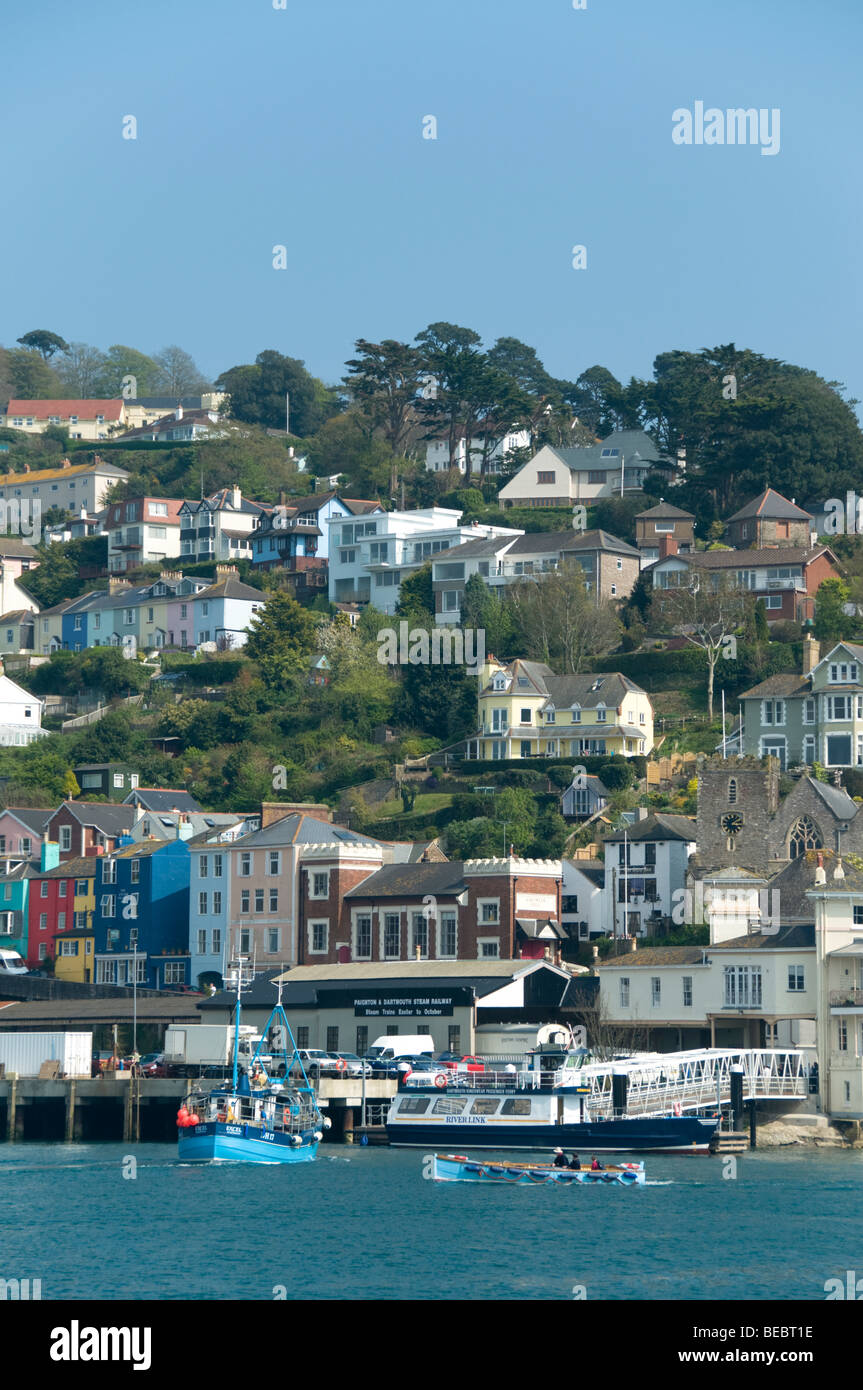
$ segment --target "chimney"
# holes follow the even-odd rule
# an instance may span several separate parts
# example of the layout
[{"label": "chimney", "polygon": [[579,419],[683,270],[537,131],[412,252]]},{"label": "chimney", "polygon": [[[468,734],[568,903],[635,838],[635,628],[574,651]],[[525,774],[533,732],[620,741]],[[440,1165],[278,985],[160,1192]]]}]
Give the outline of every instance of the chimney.
[{"label": "chimney", "polygon": [[108,591],[109,595],[117,593],[129,587],[128,581],[120,577],[109,577],[108,582]]},{"label": "chimney", "polygon": [[231,487],[231,504],[234,509],[239,510],[242,502],[242,495],[240,487],[236,484]]},{"label": "chimney", "polygon": [[422,949],[420,944],[418,944],[415,949],[415,958],[418,963],[422,957]]},{"label": "chimney", "polygon": [[217,564],[215,568],[216,577],[226,578],[230,576],[238,577],[239,573],[235,565]]},{"label": "chimney", "polygon": [[678,553],[678,542],[673,536],[658,536],[659,556],[660,561]]},{"label": "chimney", "polygon": [[826,885],[826,873],[824,868],[823,853],[819,852],[817,855],[817,865],[815,873],[815,882],[816,886],[821,886]]},{"label": "chimney", "polygon": [[[27,473],[31,472],[29,463],[24,463],[23,468],[23,473]],[[64,460],[63,467],[68,466],[68,461]]]},{"label": "chimney", "polygon": [[180,401],[175,411],[175,417],[178,421],[183,419],[183,407]]},{"label": "chimney", "polygon": [[635,935],[630,937],[630,950],[635,953],[637,949],[637,939]]},{"label": "chimney", "polygon": [[64,457],[60,466],[64,469],[68,469],[72,467],[71,462],[68,457]]},{"label": "chimney", "polygon": [[818,663],[820,655],[820,642],[812,636],[808,635],[803,638],[803,675],[808,675]]}]

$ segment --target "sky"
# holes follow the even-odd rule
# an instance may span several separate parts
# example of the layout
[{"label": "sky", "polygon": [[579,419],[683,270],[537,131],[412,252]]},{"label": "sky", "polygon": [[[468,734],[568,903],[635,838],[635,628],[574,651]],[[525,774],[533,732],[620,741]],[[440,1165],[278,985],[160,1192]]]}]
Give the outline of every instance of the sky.
[{"label": "sky", "polygon": [[[410,340],[430,322],[446,320],[475,329],[487,345],[512,335],[535,347],[551,374],[569,379],[598,363],[623,380],[648,376],[657,353],[730,343],[808,367],[863,398],[860,339],[861,103],[859,77],[863,5],[855,0],[576,0],[433,0],[39,0],[4,0],[4,71],[0,127],[7,171],[4,214],[0,220],[0,344],[38,327],[103,348],[118,342],[150,352],[178,342],[211,377],[269,347],[300,359],[326,382],[340,379],[356,338]],[[779,151],[762,154],[762,144],[675,143],[673,112],[707,107],[779,110]],[[585,247],[583,268],[573,268],[575,246]],[[279,245],[287,268],[273,268]]]}]

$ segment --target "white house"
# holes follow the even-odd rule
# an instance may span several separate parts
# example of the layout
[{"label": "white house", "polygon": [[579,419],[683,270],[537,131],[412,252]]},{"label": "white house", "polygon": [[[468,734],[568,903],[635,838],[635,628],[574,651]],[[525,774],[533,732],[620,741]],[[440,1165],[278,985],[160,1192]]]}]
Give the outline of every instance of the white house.
[{"label": "white house", "polygon": [[576,860],[564,858],[562,864],[561,922],[571,940],[585,941],[604,933],[604,894],[605,866],[601,861],[588,859]]},{"label": "white house", "polygon": [[643,936],[662,918],[672,918],[686,885],[687,867],[690,855],[696,851],[696,825],[694,820],[682,815],[659,813],[646,816],[629,827],[605,838],[605,874],[606,932],[614,937]]},{"label": "white house", "polygon": [[[490,447],[486,464],[486,474],[495,475],[500,473],[507,455],[518,449],[529,448],[531,443],[530,430],[514,428]],[[472,475],[480,475],[482,471],[482,462],[486,447],[485,437],[472,437],[469,442],[463,434],[457,440],[453,466],[458,468],[462,475],[466,473],[468,448],[469,444]],[[450,450],[448,437],[428,440],[426,451],[426,466],[429,471],[446,472],[450,469]]]},{"label": "white house", "polygon": [[40,726],[44,702],[31,694],[3,674],[0,678],[0,746],[20,746],[28,744],[47,734]]},{"label": "white house", "polygon": [[484,525],[459,526],[462,511],[433,507],[427,509],[396,511],[357,518],[330,517],[329,522],[329,597],[331,602],[370,602],[383,613],[394,613],[401,582],[437,554],[466,540],[516,534],[504,528]]}]

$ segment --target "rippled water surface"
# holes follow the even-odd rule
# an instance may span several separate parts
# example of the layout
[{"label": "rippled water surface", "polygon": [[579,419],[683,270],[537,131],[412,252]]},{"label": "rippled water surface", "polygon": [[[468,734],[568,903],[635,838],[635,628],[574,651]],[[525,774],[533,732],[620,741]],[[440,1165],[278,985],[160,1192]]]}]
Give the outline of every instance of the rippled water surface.
[{"label": "rippled water surface", "polygon": [[729,1160],[718,1157],[647,1157],[648,1187],[500,1187],[434,1183],[423,1178],[424,1156],[418,1151],[324,1145],[314,1164],[182,1166],[172,1145],[72,1145],[23,1143],[0,1145],[0,1278],[42,1278],[42,1299],[272,1299],[281,1285],[289,1298],[572,1299],[575,1286],[584,1286],[588,1299],[823,1299],[825,1280],[863,1267],[863,1152],[792,1149],[739,1155],[736,1179],[722,1177]]}]

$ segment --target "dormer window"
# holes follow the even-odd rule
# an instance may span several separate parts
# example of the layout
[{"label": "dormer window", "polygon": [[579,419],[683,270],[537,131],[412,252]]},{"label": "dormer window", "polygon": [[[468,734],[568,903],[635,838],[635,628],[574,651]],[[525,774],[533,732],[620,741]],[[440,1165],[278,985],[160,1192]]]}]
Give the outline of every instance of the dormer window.
[{"label": "dormer window", "polygon": [[556,710],[552,708],[547,708],[544,712],[546,724],[555,724]]}]

